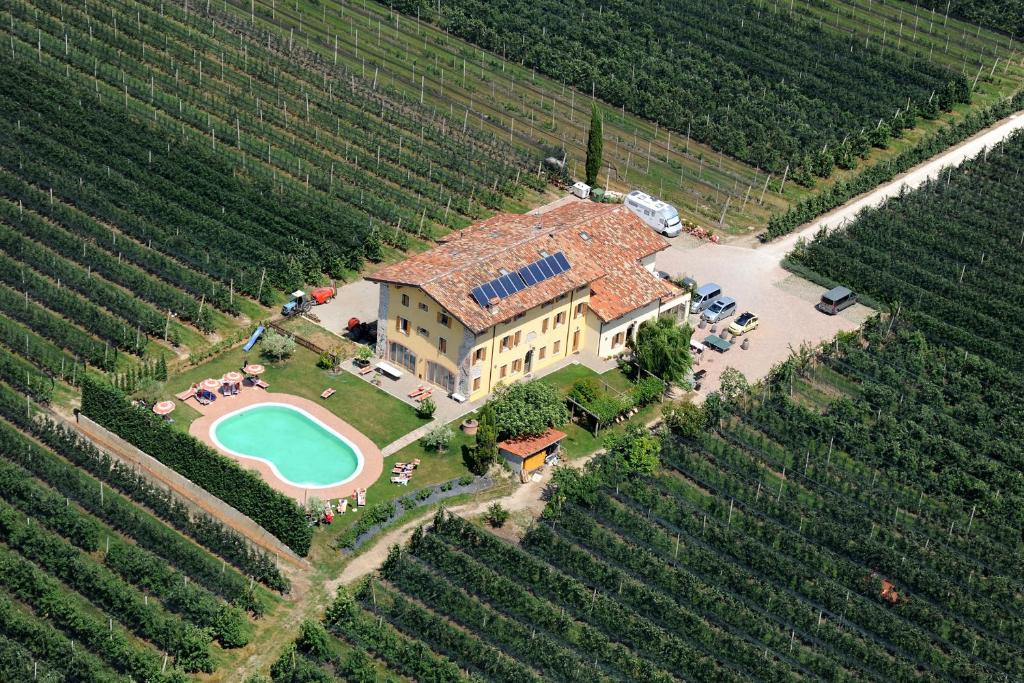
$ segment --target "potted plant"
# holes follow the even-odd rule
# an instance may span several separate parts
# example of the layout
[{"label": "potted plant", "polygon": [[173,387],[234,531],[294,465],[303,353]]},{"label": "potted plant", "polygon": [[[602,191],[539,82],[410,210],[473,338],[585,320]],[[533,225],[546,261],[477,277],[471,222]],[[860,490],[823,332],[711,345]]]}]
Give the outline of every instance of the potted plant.
[{"label": "potted plant", "polygon": [[374,356],[373,350],[369,346],[360,345],[356,354],[356,364],[364,368],[371,361]]}]

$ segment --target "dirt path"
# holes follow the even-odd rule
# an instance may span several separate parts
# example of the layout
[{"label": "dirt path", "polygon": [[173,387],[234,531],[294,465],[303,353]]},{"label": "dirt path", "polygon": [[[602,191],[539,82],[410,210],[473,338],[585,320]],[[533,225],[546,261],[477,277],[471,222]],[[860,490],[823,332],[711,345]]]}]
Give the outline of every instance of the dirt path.
[{"label": "dirt path", "polygon": [[966,159],[976,156],[984,149],[990,149],[1016,131],[1024,127],[1024,112],[1017,112],[985,129],[957,145],[948,149],[867,193],[858,196],[837,208],[800,227],[797,231],[761,247],[755,237],[747,238],[745,246],[750,246],[760,253],[764,253],[777,262],[794,247],[798,239],[811,237],[821,228],[835,229],[854,219],[863,208],[878,206],[888,199],[899,194],[905,188],[916,189],[947,167],[959,165]]},{"label": "dirt path", "polygon": [[[546,468],[539,480],[520,485],[510,494],[502,498],[471,502],[450,508],[449,511],[464,517],[482,514],[494,502],[499,503],[511,513],[526,513],[533,518],[539,516],[545,505],[543,494],[552,476],[553,468]],[[417,527],[424,524],[424,519],[417,519],[387,533],[373,541],[373,546],[346,565],[339,577],[327,584],[328,595],[333,595],[339,585],[347,585],[376,570],[386,557],[388,550],[392,545],[405,543]],[[597,454],[592,454],[572,461],[568,464],[576,469],[581,468]]]}]

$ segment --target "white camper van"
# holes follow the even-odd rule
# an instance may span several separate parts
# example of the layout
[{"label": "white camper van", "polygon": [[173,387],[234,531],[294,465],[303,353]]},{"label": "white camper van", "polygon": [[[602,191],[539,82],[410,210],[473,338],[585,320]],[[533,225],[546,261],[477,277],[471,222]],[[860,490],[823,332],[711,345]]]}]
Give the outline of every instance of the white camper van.
[{"label": "white camper van", "polygon": [[681,223],[676,208],[639,190],[633,190],[626,196],[625,203],[629,210],[636,215],[654,230],[667,237],[675,237],[681,233]]}]

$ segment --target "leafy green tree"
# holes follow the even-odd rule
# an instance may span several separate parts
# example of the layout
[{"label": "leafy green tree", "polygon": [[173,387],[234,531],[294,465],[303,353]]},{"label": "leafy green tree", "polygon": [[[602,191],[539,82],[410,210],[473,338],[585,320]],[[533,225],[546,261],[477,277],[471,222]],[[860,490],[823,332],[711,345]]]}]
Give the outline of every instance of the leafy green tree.
[{"label": "leafy green tree", "polygon": [[271,677],[274,683],[329,683],[335,679],[326,672],[307,659],[299,655],[295,644],[291,643],[285,649],[280,657],[271,667]]},{"label": "leafy green tree", "polygon": [[708,421],[708,416],[705,408],[701,405],[689,402],[680,402],[666,405],[662,411],[665,427],[673,434],[685,437],[695,437],[704,429]]},{"label": "leafy green tree", "polygon": [[324,514],[325,506],[324,502],[317,496],[309,496],[306,502],[306,514],[311,518],[318,521],[323,514]]},{"label": "leafy green tree", "polygon": [[641,426],[633,424],[629,426],[625,431],[613,434],[605,440],[605,446],[611,459],[619,464],[628,473],[650,474],[656,471],[660,463],[661,439]]},{"label": "leafy green tree", "polygon": [[300,624],[300,634],[296,641],[297,648],[315,661],[320,662],[326,661],[331,655],[328,636],[323,626],[318,622],[306,619]]},{"label": "leafy green tree", "polygon": [[659,399],[663,394],[665,390],[665,383],[661,380],[655,377],[646,376],[639,379],[635,382],[631,392],[634,404],[638,406],[645,406]]},{"label": "leafy green tree", "polygon": [[176,665],[183,670],[193,672],[201,671],[206,672],[212,672],[214,667],[209,650],[209,646],[212,639],[212,631],[207,628],[200,628],[190,623],[186,623],[184,628],[179,635],[174,654]]},{"label": "leafy green tree", "polygon": [[431,430],[421,438],[422,445],[429,450],[444,452],[446,451],[454,435],[452,429],[446,425],[439,425]]},{"label": "leafy green tree", "polygon": [[168,370],[166,358],[162,353],[157,361],[154,375],[155,379],[161,382],[167,381],[168,377]]},{"label": "leafy green tree", "polygon": [[600,391],[595,381],[589,378],[583,378],[576,381],[570,390],[569,397],[582,405],[587,406],[596,399],[600,395]]},{"label": "leafy green tree", "polygon": [[628,341],[628,345],[633,354],[634,359],[642,369],[669,384],[677,382],[691,369],[692,361],[689,346],[692,330],[689,326],[679,326],[674,318],[667,316],[661,318],[649,320],[642,323],[635,336]]},{"label": "leafy green tree", "polygon": [[294,352],[296,344],[294,340],[284,335],[271,331],[264,336],[261,345],[261,352],[264,357],[272,361],[279,361],[290,357]]},{"label": "leafy green tree", "polygon": [[344,676],[346,681],[353,683],[374,683],[377,679],[376,672],[370,659],[365,652],[359,649],[353,649],[342,663],[341,672]]},{"label": "leafy green tree", "polygon": [[795,182],[804,187],[810,188],[814,186],[815,182],[814,177],[811,171],[813,164],[812,158],[809,154],[805,154],[803,158],[793,169],[791,177]]},{"label": "leafy green tree", "polygon": [[363,363],[368,363],[374,358],[374,351],[368,346],[360,345],[356,353],[356,358]]},{"label": "leafy green tree", "polygon": [[353,595],[346,587],[342,586],[337,589],[335,598],[326,611],[325,620],[328,624],[337,625],[347,624],[357,613],[359,608]]},{"label": "leafy green tree", "polygon": [[741,396],[749,389],[749,384],[745,376],[738,370],[731,367],[726,367],[723,371],[720,378],[720,388],[719,392],[724,400],[729,402],[737,400]]},{"label": "leafy green tree", "polygon": [[603,156],[603,125],[601,115],[598,107],[595,103],[593,106],[587,145],[586,168],[586,183],[592,187],[596,186]]},{"label": "leafy green tree", "polygon": [[541,381],[521,382],[499,388],[495,393],[491,402],[499,436],[504,439],[538,435],[550,428],[560,426],[568,420],[569,416],[561,394],[553,386]]},{"label": "leafy green tree", "polygon": [[374,262],[380,262],[384,256],[384,245],[383,240],[378,229],[374,227],[367,236],[363,244],[363,249],[365,258]]},{"label": "leafy green tree", "polygon": [[244,647],[250,640],[250,634],[246,624],[245,616],[238,607],[224,603],[219,606],[214,625],[214,630],[221,645],[226,648]]},{"label": "leafy green tree", "polygon": [[422,400],[417,408],[417,416],[424,419],[431,419],[436,411],[437,406],[433,399],[428,397]]},{"label": "leafy green tree", "polygon": [[834,156],[832,150],[826,147],[826,148],[816,153],[813,157],[813,165],[812,170],[815,175],[822,178],[828,178],[832,173],[835,162]]},{"label": "leafy green tree", "polygon": [[499,528],[503,527],[510,515],[510,512],[499,503],[496,502],[487,508],[486,517],[487,521],[492,527]]},{"label": "leafy green tree", "polygon": [[484,474],[490,466],[496,461],[498,456],[497,441],[497,429],[495,413],[492,404],[487,402],[478,415],[478,427],[474,447],[464,447],[464,459],[469,470],[475,474],[480,475]]},{"label": "leafy green tree", "polygon": [[163,395],[165,387],[164,383],[152,378],[145,378],[139,382],[134,393],[139,398],[151,404],[159,401]]}]

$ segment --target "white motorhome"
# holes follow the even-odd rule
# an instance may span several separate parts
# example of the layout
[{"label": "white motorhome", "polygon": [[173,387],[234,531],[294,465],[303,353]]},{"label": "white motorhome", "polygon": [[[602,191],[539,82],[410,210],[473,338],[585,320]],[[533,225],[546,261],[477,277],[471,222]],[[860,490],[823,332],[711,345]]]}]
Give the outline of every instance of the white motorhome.
[{"label": "white motorhome", "polygon": [[657,232],[667,237],[675,237],[681,233],[681,225],[677,209],[665,202],[652,197],[645,193],[638,190],[633,190],[626,196],[625,203],[626,207]]}]

